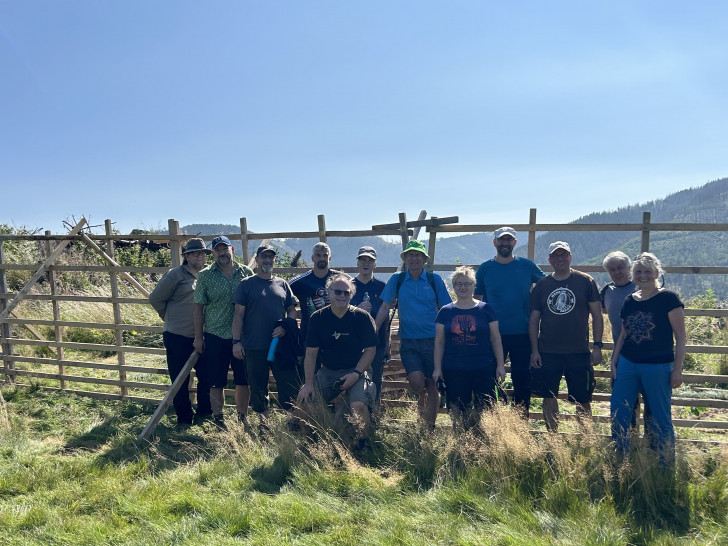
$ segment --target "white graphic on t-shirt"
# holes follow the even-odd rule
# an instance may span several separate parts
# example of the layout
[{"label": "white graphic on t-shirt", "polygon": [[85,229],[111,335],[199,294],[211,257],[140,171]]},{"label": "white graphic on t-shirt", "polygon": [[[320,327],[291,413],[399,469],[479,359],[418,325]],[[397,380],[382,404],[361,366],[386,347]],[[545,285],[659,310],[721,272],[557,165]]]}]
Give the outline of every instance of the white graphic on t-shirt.
[{"label": "white graphic on t-shirt", "polygon": [[343,335],[349,335],[349,333],[342,332],[338,332],[334,331],[332,334],[332,337],[337,340]]},{"label": "white graphic on t-shirt", "polygon": [[575,296],[573,292],[566,287],[559,287],[550,294],[547,299],[547,305],[552,314],[561,315],[567,314],[573,310],[575,306]]},{"label": "white graphic on t-shirt", "polygon": [[631,341],[637,344],[641,343],[643,341],[648,341],[652,340],[652,332],[655,328],[654,317],[652,313],[639,311],[628,316],[624,321],[624,327]]}]

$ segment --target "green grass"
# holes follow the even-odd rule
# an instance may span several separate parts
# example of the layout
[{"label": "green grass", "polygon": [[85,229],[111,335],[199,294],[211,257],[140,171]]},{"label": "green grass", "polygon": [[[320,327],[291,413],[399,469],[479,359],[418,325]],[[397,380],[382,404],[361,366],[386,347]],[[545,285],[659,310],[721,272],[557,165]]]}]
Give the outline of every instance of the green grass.
[{"label": "green grass", "polygon": [[104,402],[41,390],[4,388],[0,408],[0,544],[595,544],[720,544],[728,540],[728,452],[681,447],[674,476],[661,473],[648,451],[636,451],[628,463],[616,466],[605,440],[588,429],[577,435],[532,434],[524,423],[506,409],[484,417],[479,433],[456,436],[445,426],[430,434],[390,417],[413,418],[402,409],[386,414],[370,453],[354,456],[342,439],[321,429],[316,440],[288,433],[281,416],[275,416],[271,432],[263,437],[255,427],[249,432],[235,425],[222,434],[207,423],[183,429],[174,428],[172,415],[164,416],[151,443],[136,440],[153,409],[129,402]]}]

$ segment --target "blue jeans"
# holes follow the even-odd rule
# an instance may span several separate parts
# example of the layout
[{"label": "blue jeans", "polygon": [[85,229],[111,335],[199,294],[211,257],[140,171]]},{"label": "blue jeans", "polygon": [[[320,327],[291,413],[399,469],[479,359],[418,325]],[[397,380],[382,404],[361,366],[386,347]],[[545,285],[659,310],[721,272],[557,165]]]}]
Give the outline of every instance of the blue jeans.
[{"label": "blue jeans", "polygon": [[635,363],[621,356],[617,364],[617,378],[613,386],[611,398],[612,434],[618,452],[623,454],[629,451],[629,433],[634,405],[641,389],[652,412],[650,426],[661,460],[673,459],[675,437],[671,417],[671,400],[672,390],[670,378],[674,363],[650,364]]}]

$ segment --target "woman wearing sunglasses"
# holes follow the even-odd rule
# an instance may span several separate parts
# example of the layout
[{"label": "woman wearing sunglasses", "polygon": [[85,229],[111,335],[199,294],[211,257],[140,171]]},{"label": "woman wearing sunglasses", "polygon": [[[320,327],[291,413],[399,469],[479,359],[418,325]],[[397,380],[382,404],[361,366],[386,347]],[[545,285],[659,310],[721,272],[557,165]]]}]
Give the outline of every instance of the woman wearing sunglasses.
[{"label": "woman wearing sunglasses", "polygon": [[441,308],[436,319],[436,329],[433,380],[445,379],[447,404],[452,413],[453,426],[466,429],[478,423],[482,410],[493,405],[502,391],[497,384],[505,378],[504,357],[497,319],[489,304],[474,299],[475,275],[472,268],[463,266],[457,268],[450,278],[457,298],[455,302]]}]

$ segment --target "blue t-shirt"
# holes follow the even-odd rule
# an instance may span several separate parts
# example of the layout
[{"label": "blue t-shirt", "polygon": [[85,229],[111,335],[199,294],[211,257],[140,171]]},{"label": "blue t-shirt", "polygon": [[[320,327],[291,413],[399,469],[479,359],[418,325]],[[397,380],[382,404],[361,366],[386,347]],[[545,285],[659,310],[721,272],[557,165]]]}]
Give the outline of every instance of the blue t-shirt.
[{"label": "blue t-shirt", "polygon": [[390,305],[394,305],[396,299],[399,303],[400,339],[422,339],[435,337],[435,318],[438,312],[437,303],[443,306],[452,302],[444,282],[439,275],[433,273],[435,288],[437,292],[437,300],[423,269],[419,278],[415,281],[407,271],[397,296],[396,291],[397,284],[400,273],[395,273],[388,281],[381,295],[381,299]]},{"label": "blue t-shirt", "polygon": [[[379,279],[373,278],[366,284],[362,283],[358,278],[354,278],[353,281],[356,288],[356,292],[349,303],[354,306],[358,306],[363,300],[366,293],[369,297],[372,308],[369,314],[375,319],[383,302],[380,296],[385,287],[385,283]],[[379,330],[377,347],[384,347],[387,345],[389,336],[389,320],[388,317]]]},{"label": "blue t-shirt", "polygon": [[444,325],[445,333],[445,346],[442,364],[443,369],[472,371],[485,369],[495,371],[496,362],[490,340],[490,323],[497,320],[491,306],[483,302],[479,302],[477,306],[470,309],[461,309],[452,304],[445,305],[439,312],[436,318],[436,323]]},{"label": "blue t-shirt", "polygon": [[529,312],[529,301],[531,286],[547,275],[531,260],[514,256],[514,260],[506,264],[499,263],[493,258],[481,264],[476,273],[475,295],[482,295],[484,301],[491,305],[499,322],[500,333],[504,335],[528,333]]}]

